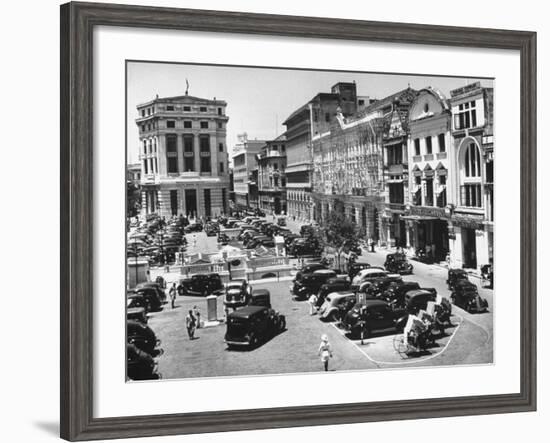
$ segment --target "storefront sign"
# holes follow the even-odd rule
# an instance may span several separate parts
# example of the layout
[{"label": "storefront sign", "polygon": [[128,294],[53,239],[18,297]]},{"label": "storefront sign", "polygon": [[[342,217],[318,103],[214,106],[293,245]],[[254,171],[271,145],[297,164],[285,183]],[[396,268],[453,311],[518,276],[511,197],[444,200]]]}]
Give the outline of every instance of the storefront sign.
[{"label": "storefront sign", "polygon": [[455,214],[452,219],[453,225],[460,227],[474,229],[483,229],[483,217],[475,215],[457,215]]},{"label": "storefront sign", "polygon": [[410,206],[410,214],[412,215],[429,217],[444,218],[448,218],[446,213],[445,208],[433,207],[420,207]]}]

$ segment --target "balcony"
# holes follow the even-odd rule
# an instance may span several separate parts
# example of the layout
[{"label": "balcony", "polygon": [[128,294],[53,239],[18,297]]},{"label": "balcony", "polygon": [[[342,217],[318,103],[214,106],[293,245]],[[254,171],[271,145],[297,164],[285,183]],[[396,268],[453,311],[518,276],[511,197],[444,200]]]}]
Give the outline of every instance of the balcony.
[{"label": "balcony", "polygon": [[424,157],[424,161],[430,161],[434,160],[434,155],[432,154],[425,154]]}]

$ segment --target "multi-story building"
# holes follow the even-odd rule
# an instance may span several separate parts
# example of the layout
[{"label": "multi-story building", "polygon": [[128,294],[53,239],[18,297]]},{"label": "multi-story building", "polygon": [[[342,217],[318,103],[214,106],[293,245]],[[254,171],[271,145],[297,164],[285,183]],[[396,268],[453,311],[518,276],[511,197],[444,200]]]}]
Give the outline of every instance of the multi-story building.
[{"label": "multi-story building", "polygon": [[312,137],[313,169],[313,194],[315,219],[321,221],[333,210],[340,210],[350,219],[359,225],[364,235],[384,243],[388,242],[389,231],[385,217],[386,202],[388,190],[385,180],[388,171],[384,169],[384,158],[392,157],[394,164],[402,166],[391,169],[393,181],[403,180],[403,157],[398,157],[391,146],[402,144],[406,134],[400,124],[415,93],[413,89],[407,89],[380,100],[362,99],[364,104],[358,104],[356,113],[346,116],[338,107],[334,121],[329,127],[315,133]]},{"label": "multi-story building", "polygon": [[265,213],[279,214],[287,212],[286,191],[286,178],[285,174],[286,160],[286,135],[282,134],[273,140],[266,142],[257,156],[258,168],[258,182],[259,206]]},{"label": "multi-story building", "polygon": [[438,261],[444,261],[450,249],[448,230],[449,211],[447,206],[449,202],[448,188],[450,179],[450,172],[454,166],[452,161],[451,112],[449,103],[442,93],[436,89],[429,87],[419,91],[411,106],[409,114],[409,140],[408,147],[409,187],[410,191],[406,214],[402,219],[407,221],[408,240],[406,246],[425,251],[427,255]]},{"label": "multi-story building", "polygon": [[238,134],[238,142],[233,149],[233,180],[235,207],[240,210],[258,206],[257,178],[255,178],[255,170],[257,176],[257,155],[260,151],[261,147],[265,144],[265,140],[249,140],[247,133]]},{"label": "multi-story building", "polygon": [[313,156],[311,150],[312,137],[325,133],[335,120],[338,108],[341,114],[345,116],[351,115],[357,112],[358,106],[368,106],[368,99],[357,97],[355,83],[348,83],[342,82],[334,85],[329,93],[319,93],[308,102],[292,113],[283,123],[287,129],[286,133],[287,141],[286,145],[287,161],[286,173],[287,183],[287,196],[288,214],[300,220],[312,220],[314,207],[312,196],[312,172]]},{"label": "multi-story building", "polygon": [[452,90],[450,101],[453,119],[452,132],[454,147],[453,159],[455,163],[452,176],[452,217],[449,231],[451,239],[451,261],[454,266],[463,266],[469,268],[478,268],[493,261],[493,231],[494,221],[493,198],[493,166],[494,158],[493,135],[493,88],[482,87],[479,82]]},{"label": "multi-story building", "polygon": [[179,214],[185,214],[192,217],[205,216],[213,216],[227,211],[228,191],[229,183],[226,138],[226,128],[229,117],[225,114],[226,102],[221,100],[212,100],[186,95],[161,98],[157,97],[150,101],[137,106],[139,114],[136,123],[139,129],[142,196],[142,213],[156,213],[167,217]]}]

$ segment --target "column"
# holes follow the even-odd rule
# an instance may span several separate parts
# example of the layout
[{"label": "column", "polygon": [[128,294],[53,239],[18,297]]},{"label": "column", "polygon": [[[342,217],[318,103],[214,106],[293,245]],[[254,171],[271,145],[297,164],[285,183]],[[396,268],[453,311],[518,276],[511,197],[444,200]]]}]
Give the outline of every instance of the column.
[{"label": "column", "polygon": [[159,175],[163,176],[167,176],[167,171],[166,148],[166,136],[163,134],[158,137],[158,147],[157,145],[159,164],[158,163],[159,170]]},{"label": "column", "polygon": [[[219,171],[218,167],[219,167],[218,153],[217,138],[214,134],[210,136],[210,144],[211,166],[212,176],[217,176],[219,175]],[[215,121],[214,124],[216,123]]]}]

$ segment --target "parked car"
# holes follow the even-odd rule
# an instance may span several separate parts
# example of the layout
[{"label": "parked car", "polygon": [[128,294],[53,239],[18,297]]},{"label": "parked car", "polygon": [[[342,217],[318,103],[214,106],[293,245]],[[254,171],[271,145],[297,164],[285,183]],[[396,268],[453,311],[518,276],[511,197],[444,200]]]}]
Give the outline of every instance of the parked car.
[{"label": "parked car", "polygon": [[413,265],[409,263],[405,254],[399,253],[395,253],[391,254],[387,254],[384,266],[387,271],[392,273],[405,274],[412,274],[413,270]]},{"label": "parked car", "polygon": [[204,229],[207,236],[216,236],[219,232],[219,227],[217,224],[209,223],[205,226],[205,228]]},{"label": "parked car", "polygon": [[493,268],[492,264],[486,264],[480,267],[480,269],[483,281],[483,285],[484,287],[493,288]]},{"label": "parked car", "polygon": [[253,289],[250,298],[249,305],[254,306],[263,306],[271,308],[270,298],[270,294],[269,290],[265,289]]},{"label": "parked car", "polygon": [[177,288],[178,294],[182,296],[186,295],[189,296],[206,296],[212,294],[219,294],[223,292],[224,288],[220,275],[216,273],[212,273],[208,274],[197,274],[184,278],[180,278]]},{"label": "parked car", "polygon": [[134,344],[128,343],[126,348],[127,368],[126,374],[128,379],[133,380],[144,380],[159,379],[160,375],[157,369],[157,364],[151,355],[135,346]]},{"label": "parked car", "polygon": [[152,287],[137,287],[129,291],[127,295],[136,294],[142,296],[144,301],[147,312],[158,311],[162,309],[162,302],[157,290]]},{"label": "parked car", "polygon": [[309,263],[301,268],[296,274],[294,281],[300,281],[303,276],[314,272],[314,271],[327,268],[325,264],[318,262],[312,262],[314,263]]},{"label": "parked car", "polygon": [[[128,304],[127,308],[126,313],[127,320],[132,320],[140,322],[146,324],[148,320],[146,311],[144,307],[130,306]],[[129,299],[128,302],[132,302]]]},{"label": "parked car", "polygon": [[297,299],[302,299],[307,298],[311,294],[317,294],[323,284],[325,284],[328,280],[337,276],[337,274],[334,270],[326,269],[320,269],[311,273],[303,275],[299,281],[296,281],[292,288],[292,292]]},{"label": "parked car", "polygon": [[347,291],[330,292],[326,297],[318,312],[319,318],[323,320],[338,321],[342,319],[347,313],[357,303],[357,296],[355,292]]},{"label": "parked car", "polygon": [[283,331],[286,327],[286,321],[285,316],[272,309],[265,306],[251,306],[243,307],[228,314],[227,319],[227,327],[224,339],[228,347],[245,346],[252,348]]},{"label": "parked car", "polygon": [[245,249],[252,249],[256,248],[260,246],[270,247],[274,247],[275,245],[273,238],[263,235],[265,236],[256,236],[246,243]]},{"label": "parked car", "polygon": [[198,222],[194,223],[192,223],[188,225],[184,228],[184,233],[200,232],[203,230],[203,226],[202,223]]},{"label": "parked car", "polygon": [[238,307],[244,306],[249,303],[252,290],[248,283],[245,279],[236,279],[228,282],[225,286],[225,293],[224,304],[227,308],[231,308],[235,309]]},{"label": "parked car", "polygon": [[222,232],[218,233],[217,242],[222,245],[227,245],[229,242],[229,237],[224,233],[220,233]]},{"label": "parked car", "polygon": [[402,282],[402,277],[398,274],[387,274],[386,276],[380,277],[374,277],[369,280],[371,284],[367,287],[365,292],[369,295],[376,297],[380,297],[388,287],[389,288],[393,283],[398,284]]},{"label": "parked car", "polygon": [[277,224],[280,226],[286,226],[286,217],[278,217],[277,220]]},{"label": "parked car", "polygon": [[455,283],[453,291],[451,294],[451,302],[457,306],[465,310],[470,313],[479,313],[488,311],[488,304],[487,300],[481,297],[478,292],[477,286],[473,283],[467,280],[460,280]]},{"label": "parked car", "polygon": [[289,255],[297,257],[301,256],[312,255],[316,255],[320,253],[318,245],[313,244],[304,238],[296,238],[290,245],[288,249]]},{"label": "parked car", "polygon": [[426,310],[429,301],[435,302],[437,294],[436,289],[416,289],[406,292],[404,300],[404,305],[398,306],[406,310],[410,314],[417,314],[419,310]]},{"label": "parked car", "polygon": [[417,289],[421,289],[419,283],[411,281],[403,281],[401,282],[394,282],[389,284],[380,297],[381,298],[391,304],[404,304],[405,294],[409,291]]},{"label": "parked car", "polygon": [[317,294],[317,306],[320,307],[324,302],[327,295],[334,292],[344,291],[348,291],[350,289],[351,283],[348,279],[334,278],[330,278],[327,282],[322,285],[321,286]]},{"label": "parked car", "polygon": [[358,290],[361,284],[367,281],[370,281],[376,278],[382,277],[386,277],[389,273],[385,270],[380,268],[374,267],[370,267],[362,270],[353,278],[351,288],[353,290]]},{"label": "parked car", "polygon": [[361,270],[370,268],[372,266],[368,263],[358,263],[356,262],[349,265],[348,270],[348,274],[350,279],[353,279]]},{"label": "parked car", "polygon": [[343,328],[353,337],[362,335],[366,338],[375,332],[380,332],[384,331],[388,332],[401,331],[404,327],[408,318],[408,314],[403,310],[395,309],[388,303],[379,299],[366,299],[363,303],[358,303],[346,314],[341,323]]},{"label": "parked car", "polygon": [[153,354],[155,350],[160,344],[160,340],[158,340],[153,330],[147,325],[141,322],[133,320],[128,320],[126,325],[127,333],[127,342],[136,346],[140,349],[150,354]]},{"label": "parked car", "polygon": [[159,276],[155,282],[143,282],[136,285],[136,289],[147,288],[154,288],[157,292],[157,294],[161,302],[165,302],[167,298],[166,293],[164,289],[166,286],[166,284],[163,278]]},{"label": "parked car", "polygon": [[452,291],[454,288],[456,283],[461,280],[465,280],[469,281],[468,278],[468,273],[463,269],[449,269],[448,272],[448,277],[446,282],[448,286],[448,289]]}]

